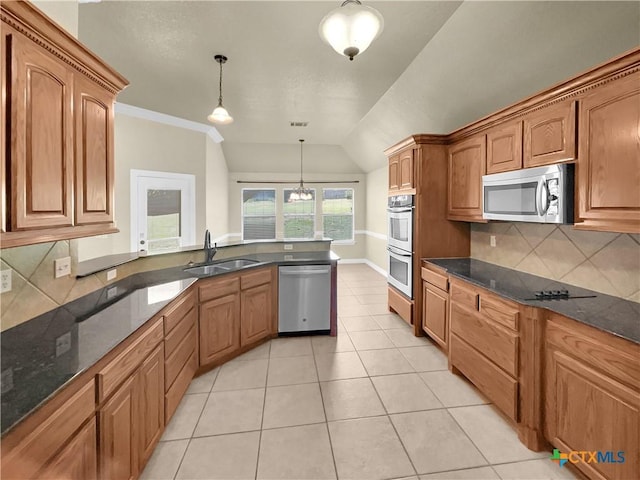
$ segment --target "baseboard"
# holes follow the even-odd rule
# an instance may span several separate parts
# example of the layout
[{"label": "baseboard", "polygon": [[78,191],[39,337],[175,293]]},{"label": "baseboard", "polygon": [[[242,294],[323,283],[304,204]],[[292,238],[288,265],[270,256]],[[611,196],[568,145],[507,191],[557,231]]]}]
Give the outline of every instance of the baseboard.
[{"label": "baseboard", "polygon": [[387,271],[380,267],[374,263],[367,259],[361,259],[341,259],[337,262],[340,264],[366,264],[378,273],[386,278],[387,276]]}]

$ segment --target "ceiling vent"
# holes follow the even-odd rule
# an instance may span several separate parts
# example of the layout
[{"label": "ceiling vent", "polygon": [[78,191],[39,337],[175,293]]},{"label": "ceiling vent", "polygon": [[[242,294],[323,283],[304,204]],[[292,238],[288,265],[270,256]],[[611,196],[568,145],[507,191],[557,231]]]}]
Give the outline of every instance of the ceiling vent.
[{"label": "ceiling vent", "polygon": [[307,127],[309,122],[290,122],[290,126],[293,127]]}]

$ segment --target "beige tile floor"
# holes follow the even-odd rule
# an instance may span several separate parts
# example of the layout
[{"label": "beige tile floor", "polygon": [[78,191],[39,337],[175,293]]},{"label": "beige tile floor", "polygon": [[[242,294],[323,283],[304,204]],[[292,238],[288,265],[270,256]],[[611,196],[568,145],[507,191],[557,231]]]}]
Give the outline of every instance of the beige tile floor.
[{"label": "beige tile floor", "polygon": [[141,477],[146,480],[179,479],[367,479],[533,479],[574,479],[572,472],[549,461],[549,452],[535,453],[524,447],[506,421],[470,383],[448,372],[446,356],[427,339],[414,337],[407,324],[386,309],[386,279],[365,265],[339,265],[338,296],[339,332],[337,337],[319,336],[275,339],[194,380]]}]

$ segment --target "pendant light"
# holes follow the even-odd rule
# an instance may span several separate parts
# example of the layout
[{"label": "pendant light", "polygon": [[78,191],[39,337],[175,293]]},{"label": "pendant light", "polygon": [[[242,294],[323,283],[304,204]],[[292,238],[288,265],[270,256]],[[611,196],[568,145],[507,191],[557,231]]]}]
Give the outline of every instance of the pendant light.
[{"label": "pendant light", "polygon": [[340,7],[333,10],[322,19],[319,28],[320,37],[338,53],[346,56],[351,60],[357,55],[365,51],[376,37],[381,33],[384,27],[384,20],[381,14],[374,8],[362,5],[359,0],[345,0]]},{"label": "pendant light", "polygon": [[220,65],[219,84],[219,97],[217,106],[207,118],[210,122],[218,124],[223,125],[229,124],[233,122],[233,118],[229,114],[222,104],[222,65],[229,59],[223,55],[215,55],[214,60]]},{"label": "pendant light", "polygon": [[300,201],[309,200],[313,199],[311,190],[305,187],[303,181],[303,145],[304,139],[300,139],[300,182],[298,187],[290,194],[289,199],[293,201]]}]

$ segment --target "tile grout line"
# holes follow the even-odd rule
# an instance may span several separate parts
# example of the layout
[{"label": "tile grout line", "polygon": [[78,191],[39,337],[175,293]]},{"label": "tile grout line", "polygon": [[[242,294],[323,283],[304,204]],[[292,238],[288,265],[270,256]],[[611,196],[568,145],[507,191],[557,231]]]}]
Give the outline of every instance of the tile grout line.
[{"label": "tile grout line", "polygon": [[267,389],[271,356],[272,340],[269,340],[269,345],[267,357],[267,366],[265,378],[264,392],[262,410],[258,443],[258,450],[256,454],[256,459],[255,472],[254,479],[257,480],[258,476],[258,470],[259,466],[260,454],[262,443],[262,436],[263,430],[265,409],[266,407]]},{"label": "tile grout line", "polygon": [[[338,474],[337,467],[333,445],[329,428],[328,423],[328,417],[324,400],[324,396],[322,391],[319,372],[316,360],[315,349],[313,345],[313,341],[310,339],[313,360],[317,378],[318,378],[318,388],[320,392],[320,396],[323,408],[323,411],[325,419],[324,423],[326,429],[334,468],[335,478],[337,479],[339,478]],[[336,332],[336,343],[337,341],[337,330]]]}]

